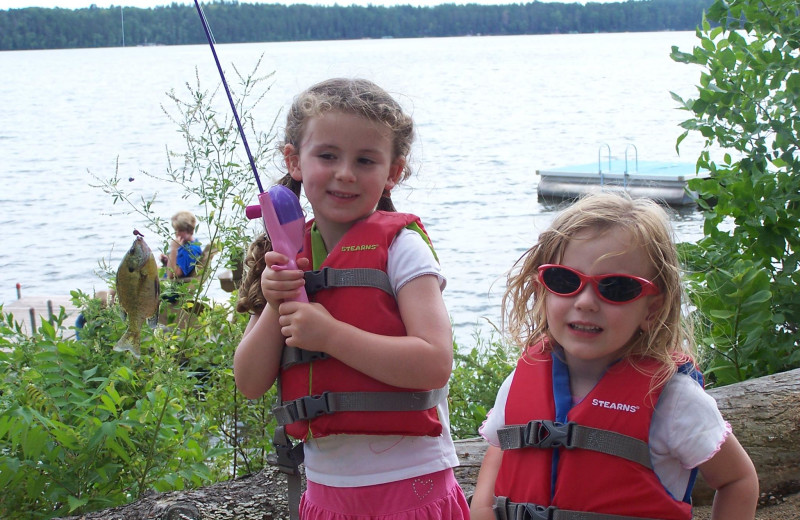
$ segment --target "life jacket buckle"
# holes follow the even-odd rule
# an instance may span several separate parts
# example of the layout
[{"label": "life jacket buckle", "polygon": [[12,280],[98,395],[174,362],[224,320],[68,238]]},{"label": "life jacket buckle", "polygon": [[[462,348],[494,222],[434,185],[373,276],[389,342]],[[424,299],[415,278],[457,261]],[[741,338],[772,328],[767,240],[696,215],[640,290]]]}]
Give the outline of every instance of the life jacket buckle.
[{"label": "life jacket buckle", "polygon": [[274,445],[275,453],[274,458],[268,455],[268,463],[277,467],[281,473],[292,475],[299,475],[300,471],[299,467],[304,459],[303,443],[299,443],[293,446]]},{"label": "life jacket buckle", "polygon": [[330,267],[324,267],[320,270],[306,271],[304,273],[305,289],[308,294],[314,294],[319,291],[330,287],[330,283],[328,278]]},{"label": "life jacket buckle", "polygon": [[293,445],[291,441],[286,434],[284,427],[280,426],[275,429],[273,437],[273,446],[275,449],[275,454],[270,454],[267,458],[270,465],[276,466],[281,473],[292,475],[299,475],[300,471],[299,466],[304,462],[304,447],[302,442]]},{"label": "life jacket buckle", "polygon": [[281,361],[281,369],[286,370],[298,364],[305,364],[328,358],[328,354],[321,352],[307,350],[289,346],[284,346]]},{"label": "life jacket buckle", "polygon": [[563,447],[567,449],[573,448],[572,439],[573,422],[563,423],[547,420],[540,421],[531,421],[526,425],[524,437],[527,445],[539,448],[556,448]]},{"label": "life jacket buckle", "polygon": [[493,510],[496,520],[553,520],[555,517],[555,512],[559,509],[554,506],[544,506],[531,503],[516,503],[509,501],[507,497],[499,496],[495,498]]},{"label": "life jacket buckle", "polygon": [[525,504],[525,510],[522,516],[523,520],[553,520],[555,512],[557,508],[553,506],[545,507],[540,505],[530,504]]},{"label": "life jacket buckle", "polygon": [[311,396],[305,396],[302,398],[296,400],[298,420],[310,420],[324,414],[330,414],[332,412],[328,398],[329,396],[329,392],[323,392],[322,394]]}]

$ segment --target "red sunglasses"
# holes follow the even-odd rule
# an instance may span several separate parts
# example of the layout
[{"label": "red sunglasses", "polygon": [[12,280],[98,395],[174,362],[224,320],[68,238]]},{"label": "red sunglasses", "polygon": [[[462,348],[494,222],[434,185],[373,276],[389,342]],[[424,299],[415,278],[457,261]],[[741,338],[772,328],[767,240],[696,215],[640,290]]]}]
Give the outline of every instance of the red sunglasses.
[{"label": "red sunglasses", "polygon": [[592,276],[587,275],[569,267],[555,264],[545,264],[538,267],[538,279],[548,291],[554,294],[567,297],[575,295],[581,292],[588,282],[600,299],[608,303],[618,305],[632,302],[644,296],[659,294],[660,290],[654,283],[646,279],[626,274],[607,274]]}]

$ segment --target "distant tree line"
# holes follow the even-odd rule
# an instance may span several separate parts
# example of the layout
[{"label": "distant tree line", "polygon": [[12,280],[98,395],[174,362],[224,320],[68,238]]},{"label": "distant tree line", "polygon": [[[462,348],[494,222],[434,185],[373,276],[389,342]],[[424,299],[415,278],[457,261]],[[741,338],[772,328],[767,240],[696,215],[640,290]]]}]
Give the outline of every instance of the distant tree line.
[{"label": "distant tree line", "polygon": [[[430,7],[396,6],[323,6],[238,3],[234,0],[201,4],[218,43],[379,38],[395,38],[606,32],[637,32],[675,30],[693,30],[700,25],[702,14],[713,0],[630,0],[616,3],[549,3],[537,2],[505,5],[449,4]],[[144,45],[176,45],[205,43],[205,36],[194,5],[174,4],[147,9],[126,7],[67,9],[30,8],[0,10],[0,50],[104,47]]]}]

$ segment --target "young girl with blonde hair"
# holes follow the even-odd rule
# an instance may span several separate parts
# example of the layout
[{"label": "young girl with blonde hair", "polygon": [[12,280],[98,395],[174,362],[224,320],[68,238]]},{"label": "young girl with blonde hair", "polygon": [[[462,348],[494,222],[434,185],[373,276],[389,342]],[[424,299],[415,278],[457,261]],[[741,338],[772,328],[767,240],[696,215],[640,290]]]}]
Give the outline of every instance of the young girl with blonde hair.
[{"label": "young girl with blonde hair", "polygon": [[512,269],[503,301],[504,322],[513,340],[524,349],[516,367],[503,384],[480,432],[489,443],[471,505],[473,520],[517,518],[684,520],[692,518],[690,496],[697,469],[715,492],[713,519],[753,519],[758,496],[758,479],[751,461],[721,416],[713,398],[706,394],[694,365],[692,334],[682,313],[682,287],[679,261],[667,215],[656,203],[603,192],[583,198],[563,211]]}]

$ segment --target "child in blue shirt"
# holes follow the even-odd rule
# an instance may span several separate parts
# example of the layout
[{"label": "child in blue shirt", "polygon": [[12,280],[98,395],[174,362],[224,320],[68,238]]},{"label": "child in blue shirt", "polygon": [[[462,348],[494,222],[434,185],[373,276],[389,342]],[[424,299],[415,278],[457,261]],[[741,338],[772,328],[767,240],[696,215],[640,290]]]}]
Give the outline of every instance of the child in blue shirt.
[{"label": "child in blue shirt", "polygon": [[193,236],[197,221],[194,215],[188,211],[178,211],[171,219],[172,226],[175,231],[175,239],[171,240],[169,255],[161,254],[161,263],[166,268],[164,277],[171,279],[185,278],[193,275],[197,261],[202,253],[202,247],[200,242],[195,240]]}]

